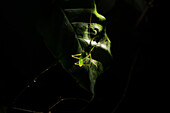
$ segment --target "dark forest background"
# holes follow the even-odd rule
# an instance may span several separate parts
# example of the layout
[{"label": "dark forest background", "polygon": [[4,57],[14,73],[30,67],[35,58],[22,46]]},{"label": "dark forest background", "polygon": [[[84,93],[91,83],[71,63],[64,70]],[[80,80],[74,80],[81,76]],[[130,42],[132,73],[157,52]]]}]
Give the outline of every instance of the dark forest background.
[{"label": "dark forest background", "polygon": [[[99,4],[98,11],[107,18],[107,34],[111,41],[111,49],[113,57],[113,61],[111,67],[98,78],[95,88],[96,94],[94,99],[87,107],[84,101],[73,101],[63,102],[55,107],[53,110],[59,112],[65,110],[74,113],[74,110],[78,110],[86,106],[85,110],[80,111],[83,113],[112,113],[115,108],[117,108],[114,113],[122,113],[127,112],[136,113],[149,111],[154,109],[153,102],[153,96],[151,93],[153,89],[152,82],[149,78],[153,77],[153,52],[154,51],[153,39],[161,34],[160,31],[162,11],[161,3],[155,0],[152,7],[149,6],[144,16],[135,29],[135,26],[137,21],[143,12],[138,10],[132,5],[125,2],[126,0],[116,1],[115,5],[110,10],[106,12],[101,9]],[[49,107],[57,102],[61,96],[61,98],[70,98],[75,97],[82,98],[86,98],[90,95],[78,86],[68,73],[65,71],[59,63],[41,76],[36,83],[31,86],[31,88],[27,88],[17,99],[15,104],[11,104],[17,96],[27,85],[35,77],[45,69],[56,61],[43,42],[43,37],[37,32],[36,23],[39,13],[45,7],[49,7],[52,1],[23,1],[19,0],[13,1],[8,0],[6,1],[1,1],[2,14],[0,42],[2,46],[1,56],[2,56],[0,63],[1,64],[0,85],[0,109],[8,108],[9,113],[18,112],[22,112],[18,110],[15,110],[11,107],[15,107],[37,111],[46,111]],[[119,107],[116,107],[122,98],[123,98]],[[168,113],[163,108],[161,113]],[[162,106],[166,109],[166,104]],[[149,3],[149,0],[145,1]],[[1,109],[0,113],[3,113]]]}]

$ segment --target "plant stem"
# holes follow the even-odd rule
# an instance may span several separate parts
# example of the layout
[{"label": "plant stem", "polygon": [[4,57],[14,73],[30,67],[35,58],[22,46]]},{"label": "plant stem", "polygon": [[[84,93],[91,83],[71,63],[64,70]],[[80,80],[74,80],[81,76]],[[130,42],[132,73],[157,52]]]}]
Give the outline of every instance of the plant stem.
[{"label": "plant stem", "polygon": [[52,64],[41,72],[31,81],[24,87],[14,99],[15,100],[11,103],[14,104],[15,104],[17,100],[29,87],[35,83],[36,83],[39,78],[50,69],[58,64],[57,62],[56,62]]}]

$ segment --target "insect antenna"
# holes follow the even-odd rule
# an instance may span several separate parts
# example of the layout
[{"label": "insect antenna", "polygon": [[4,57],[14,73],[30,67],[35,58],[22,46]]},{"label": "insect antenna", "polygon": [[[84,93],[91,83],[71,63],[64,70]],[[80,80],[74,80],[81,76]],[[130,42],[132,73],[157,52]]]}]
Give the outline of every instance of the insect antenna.
[{"label": "insect antenna", "polygon": [[91,42],[92,40],[90,34],[91,25],[92,17],[92,13],[91,11],[90,18],[89,29],[89,33],[90,45],[91,47]]}]

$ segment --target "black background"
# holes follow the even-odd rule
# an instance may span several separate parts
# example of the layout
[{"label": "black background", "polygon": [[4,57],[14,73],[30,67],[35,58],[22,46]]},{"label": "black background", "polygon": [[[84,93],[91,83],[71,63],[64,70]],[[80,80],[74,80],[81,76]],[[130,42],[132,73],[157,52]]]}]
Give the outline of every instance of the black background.
[{"label": "black background", "polygon": [[[12,105],[13,101],[22,89],[38,74],[54,62],[56,62],[49,50],[46,48],[41,36],[36,29],[36,23],[39,13],[45,7],[49,7],[50,2],[44,1],[13,1],[3,1],[1,5],[2,11],[2,18],[1,25],[2,29],[1,34],[2,56],[1,61],[0,96],[0,106],[8,106],[10,108],[14,106],[35,110],[44,110],[57,101],[59,97],[72,97],[76,96],[85,97],[89,95],[85,91],[78,86],[75,82],[62,68],[60,64],[54,67],[45,74],[34,84],[32,89],[27,88],[21,96],[17,100],[16,104]],[[132,113],[145,112],[148,107],[152,112],[153,108],[153,96],[151,93],[154,88],[150,79],[153,75],[153,67],[152,63],[154,47],[152,43],[152,39],[159,35],[160,26],[161,24],[159,19],[162,14],[161,5],[160,3],[155,1],[153,6],[148,10],[146,14],[148,20],[147,24],[143,19],[134,31],[134,26],[141,13],[138,12],[133,8],[123,2],[117,2],[117,5],[104,15],[107,19],[107,34],[111,41],[111,49],[114,59],[111,68],[97,79],[96,87],[96,99],[82,112],[87,113],[93,112],[111,113],[114,109],[121,99],[127,86],[127,82],[129,78],[129,73],[131,72],[130,80],[128,85],[128,89],[125,97],[115,113],[119,113],[130,112]],[[72,107],[78,106],[74,101]],[[9,110],[9,112],[17,112],[14,110]],[[164,108],[162,113],[167,113]]]}]

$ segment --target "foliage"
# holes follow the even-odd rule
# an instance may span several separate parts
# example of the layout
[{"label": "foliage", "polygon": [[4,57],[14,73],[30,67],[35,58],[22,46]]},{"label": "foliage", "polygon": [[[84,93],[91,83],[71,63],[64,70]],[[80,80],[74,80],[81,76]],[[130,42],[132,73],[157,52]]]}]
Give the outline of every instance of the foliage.
[{"label": "foliage", "polygon": [[[150,52],[151,40],[151,34],[157,27],[157,23],[151,22],[150,19],[154,20],[152,11],[148,12],[149,6],[145,3],[149,0],[96,0],[96,4],[91,5],[90,0],[58,0],[55,5],[53,0],[47,1],[39,1],[38,5],[45,3],[42,9],[40,9],[42,13],[38,20],[38,24],[37,26],[39,33],[35,30],[37,15],[35,10],[39,10],[39,6],[34,6],[33,2],[14,1],[4,8],[5,14],[4,18],[5,34],[7,38],[2,38],[5,43],[5,54],[2,64],[7,69],[2,71],[8,76],[2,76],[1,80],[2,88],[5,82],[5,88],[2,90],[0,104],[5,105],[15,100],[14,104],[10,105],[7,107],[0,106],[0,113],[6,113],[7,110],[18,110],[22,111],[35,110],[35,111],[58,110],[62,109],[62,105],[68,105],[75,108],[75,104],[69,103],[72,102],[79,101],[76,105],[76,107],[81,109],[79,103],[83,103],[83,107],[86,108],[86,106],[89,101],[85,99],[75,97],[74,95],[87,96],[84,92],[91,93],[93,98],[96,93],[95,97],[86,110],[97,112],[101,112],[102,109],[107,112],[107,110],[114,108],[113,112],[117,110],[122,102],[124,106],[121,108],[126,108],[130,111],[135,108],[139,110],[138,108],[143,109],[144,106],[139,107],[139,103],[143,102],[147,99],[136,99],[135,89],[140,88],[136,83],[143,85],[143,82],[147,76],[146,68],[150,69],[148,64]],[[73,65],[80,60],[71,57],[72,55],[79,54],[88,49],[89,46],[94,47],[93,51],[91,52],[92,60],[89,58],[84,62],[83,66]],[[56,64],[49,65],[54,61],[54,57],[57,62]],[[114,56],[114,61],[112,61],[111,49]],[[144,23],[143,19],[148,19],[148,23]],[[127,101],[123,102],[125,97],[128,97]],[[138,75],[134,78],[131,78],[132,75]],[[81,88],[85,89],[86,91],[81,92]],[[153,23],[155,24],[155,29],[152,28]],[[35,11],[33,16],[31,10]],[[157,16],[157,11],[153,13]],[[106,32],[106,26],[107,28],[108,38]],[[69,94],[69,99],[65,96]],[[150,16],[150,18],[145,18],[146,16]],[[94,61],[96,65],[90,62]],[[43,41],[38,38],[42,37]],[[57,65],[59,61],[61,65]],[[78,85],[73,83],[76,81]],[[10,85],[6,88],[6,84]],[[144,93],[144,90],[139,91]],[[100,76],[101,74],[107,76]],[[111,107],[110,101],[113,106]],[[112,62],[111,68],[109,68]],[[69,79],[69,73],[71,76]],[[72,99],[72,93],[74,96]],[[34,77],[39,73],[38,76]],[[96,85],[97,78],[98,80]]]},{"label": "foliage", "polygon": [[[112,59],[112,57],[110,49],[110,41],[108,37],[107,36],[105,26],[105,17],[97,13],[96,5],[94,3],[94,7],[91,9],[64,9],[60,8],[56,10],[57,9],[53,9],[53,11],[49,14],[44,14],[40,21],[39,26],[39,30],[44,39],[44,41],[46,45],[52,53],[55,58],[60,62],[63,67],[77,82],[80,86],[88,91],[90,91],[94,96],[94,89],[96,80],[99,75],[103,73],[103,71],[107,69],[109,66]],[[91,62],[91,66],[88,66],[84,65],[81,67],[75,66],[74,63],[78,61],[77,60],[72,58],[71,55],[80,53],[90,45],[91,46],[95,46],[94,50],[92,52],[92,57],[95,62],[96,62],[97,66],[97,67],[93,64]],[[90,23],[90,18],[92,19],[91,21]],[[89,29],[91,29],[90,33]],[[94,40],[91,39],[93,38]]]}]

